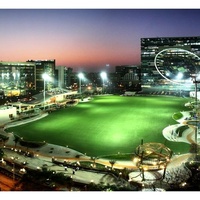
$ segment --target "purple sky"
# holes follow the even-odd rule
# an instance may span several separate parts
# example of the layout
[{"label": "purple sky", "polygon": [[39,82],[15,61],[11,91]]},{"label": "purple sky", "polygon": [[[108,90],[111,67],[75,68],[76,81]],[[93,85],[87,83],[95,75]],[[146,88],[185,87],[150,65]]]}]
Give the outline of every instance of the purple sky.
[{"label": "purple sky", "polygon": [[124,65],[128,64],[135,65],[140,65],[140,39],[144,37],[167,37],[200,36],[200,9],[0,9],[0,24],[1,28],[0,35],[0,61],[18,61],[23,62],[29,59],[56,59],[56,66],[62,65],[74,68],[74,71],[80,70],[95,71],[99,71],[105,68],[106,64],[110,65],[109,69],[113,70],[115,65]]}]

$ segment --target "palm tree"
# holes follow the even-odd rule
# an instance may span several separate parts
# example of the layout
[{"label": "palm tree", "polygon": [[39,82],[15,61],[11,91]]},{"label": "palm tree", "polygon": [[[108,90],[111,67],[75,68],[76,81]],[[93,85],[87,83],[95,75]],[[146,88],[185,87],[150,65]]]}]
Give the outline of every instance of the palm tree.
[{"label": "palm tree", "polygon": [[14,137],[15,147],[16,149],[17,143],[22,139],[20,137],[14,134]]},{"label": "palm tree", "polygon": [[114,164],[117,162],[114,160],[110,160],[109,162],[111,165],[111,169],[112,171]]},{"label": "palm tree", "polygon": [[2,149],[0,149],[0,159],[2,159],[4,155],[4,153]]},{"label": "palm tree", "polygon": [[96,164],[95,160],[96,162],[96,157],[91,157],[91,159],[93,162],[93,168],[95,168]]}]

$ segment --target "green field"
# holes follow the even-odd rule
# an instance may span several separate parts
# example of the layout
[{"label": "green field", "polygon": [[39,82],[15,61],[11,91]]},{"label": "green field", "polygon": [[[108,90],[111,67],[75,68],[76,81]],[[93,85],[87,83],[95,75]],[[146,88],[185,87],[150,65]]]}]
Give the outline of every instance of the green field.
[{"label": "green field", "polygon": [[152,96],[141,96],[127,97],[111,95],[109,96],[95,96],[93,100],[89,102],[80,103],[74,107],[68,107],[64,109],[55,111],[48,116],[40,120],[33,122],[8,129],[8,131],[11,131],[27,140],[36,141],[45,141],[49,143],[67,146],[80,152],[85,153],[90,156],[97,156],[121,153],[133,153],[142,140],[146,143],[149,142],[160,142],[165,144],[175,152],[185,153],[189,151],[189,144],[166,141],[162,134],[162,131],[166,126],[177,123],[172,119],[172,115],[176,112],[187,110],[184,106],[188,99],[178,97]]}]

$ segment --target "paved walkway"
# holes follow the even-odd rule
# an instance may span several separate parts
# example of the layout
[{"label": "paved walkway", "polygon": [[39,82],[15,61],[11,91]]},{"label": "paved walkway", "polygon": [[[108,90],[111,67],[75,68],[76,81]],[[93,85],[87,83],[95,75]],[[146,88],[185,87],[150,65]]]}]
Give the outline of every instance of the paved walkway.
[{"label": "paved walkway", "polygon": [[[73,180],[88,184],[92,182],[99,185],[102,181],[106,184],[116,184],[118,181],[118,177],[115,177],[107,173],[103,173],[91,171],[79,170],[73,174],[74,169],[68,168],[66,172],[64,166],[60,165],[55,165],[52,161],[52,157],[56,158],[62,162],[77,163],[77,166],[79,166],[78,161],[91,161],[91,165],[92,163],[91,158],[84,155],[79,158],[73,158],[75,151],[71,150],[70,151],[72,152],[65,156],[65,151],[70,149],[64,147],[62,148],[59,146],[48,144],[43,148],[42,154],[38,154],[33,158],[28,157],[20,154],[13,149],[13,150],[8,149],[4,149],[7,159],[16,158],[15,162],[20,163],[28,163],[24,166],[36,170],[41,170],[45,165],[49,170],[53,170],[57,172],[61,172],[73,178]],[[175,183],[179,180],[179,181],[183,181],[187,179],[190,174],[185,168],[184,165],[185,162],[194,157],[194,154],[185,154],[173,156],[169,164],[168,164],[164,181],[170,184]],[[138,169],[135,163],[131,161],[115,161],[114,168],[122,169],[126,168],[130,170],[129,177],[130,182],[132,180],[138,182],[142,182],[142,174]],[[158,179],[163,176],[163,170],[158,171],[144,172],[145,181],[149,183],[153,182],[153,180]],[[111,167],[109,160],[103,159],[98,159],[94,162],[100,163],[108,167]],[[58,157],[56,152],[52,154],[47,152],[51,148],[56,148],[60,152]]]},{"label": "paved walkway", "polygon": [[[32,168],[37,169],[41,169],[45,165],[50,169],[58,172],[62,172],[69,176],[70,173],[74,180],[86,183],[94,182],[96,185],[102,182],[109,184],[115,184],[118,179],[108,174],[89,171],[79,170],[73,175],[73,169],[68,169],[67,172],[63,166],[56,165],[52,162],[52,158],[56,159],[62,162],[66,161],[67,162],[89,161],[92,161],[91,157],[69,148],[56,145],[48,143],[39,148],[25,148],[18,144],[16,149],[27,150],[34,153],[36,155],[33,160],[33,158],[26,157],[18,154],[19,152],[15,151],[15,146],[14,137],[12,133],[5,133],[3,129],[0,129],[0,133],[9,136],[9,140],[6,142],[5,147],[10,148],[5,150],[7,157],[18,157],[17,162],[27,162],[26,166]],[[177,182],[177,175],[180,181],[180,177],[188,178],[189,172],[185,170],[184,163],[193,158],[194,154],[186,154],[173,156],[170,162],[167,167],[165,181],[169,183]],[[133,180],[138,182],[142,182],[142,178],[141,173],[138,169],[136,165],[133,161],[116,161],[113,167],[115,168],[122,169],[127,168],[125,169],[133,170],[129,175],[129,180]],[[145,172],[145,179],[150,180],[158,178],[162,176],[163,170],[158,171]],[[96,159],[95,162],[105,165],[107,167],[111,167],[109,160],[105,159]],[[18,125],[13,123],[6,126],[13,126]],[[21,123],[27,123],[31,120],[26,120]],[[187,140],[187,137],[184,137],[184,140]],[[39,116],[44,118],[45,116]],[[13,150],[9,150],[9,149],[13,148]]]},{"label": "paved walkway", "polygon": [[[195,144],[197,142],[197,144],[200,144],[200,134],[197,134],[197,141],[196,141],[195,137],[196,131],[196,127],[193,125],[191,125],[188,123],[195,120],[189,120],[191,117],[189,113],[190,112],[181,112],[183,116],[182,117],[181,119],[177,120],[178,124],[170,125],[167,127],[163,129],[163,135],[167,140],[175,142],[183,142],[191,144]],[[175,134],[175,130],[179,127],[184,125],[188,125],[189,128],[183,132],[181,137],[179,137]]]}]

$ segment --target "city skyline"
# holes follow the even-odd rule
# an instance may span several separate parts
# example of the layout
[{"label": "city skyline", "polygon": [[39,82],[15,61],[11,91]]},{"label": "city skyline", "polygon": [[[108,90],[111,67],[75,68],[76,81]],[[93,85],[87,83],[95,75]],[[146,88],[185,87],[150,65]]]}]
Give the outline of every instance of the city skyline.
[{"label": "city skyline", "polygon": [[56,59],[56,66],[62,66],[71,67],[76,71],[92,71],[96,72],[102,70],[113,71],[114,67],[118,65],[140,65],[140,38],[165,37],[185,37],[200,36],[200,28],[198,25],[200,22],[200,9],[99,9],[94,9],[0,9],[0,24],[3,28],[0,34],[1,40],[1,48],[0,53],[1,57],[1,61],[10,61],[24,62],[31,59],[45,60],[46,59]]}]

